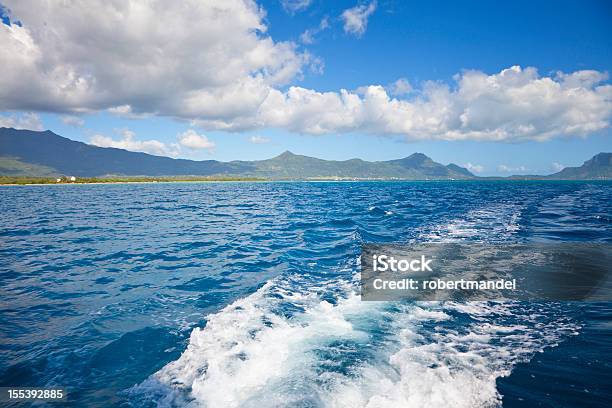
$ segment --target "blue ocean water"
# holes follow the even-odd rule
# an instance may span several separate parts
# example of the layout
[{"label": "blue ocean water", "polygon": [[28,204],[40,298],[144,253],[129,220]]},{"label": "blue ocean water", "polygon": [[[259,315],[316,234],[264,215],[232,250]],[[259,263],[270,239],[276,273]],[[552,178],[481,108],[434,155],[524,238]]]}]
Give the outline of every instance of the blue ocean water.
[{"label": "blue ocean water", "polygon": [[203,183],[26,186],[0,187],[0,386],[63,386],[69,388],[69,406],[338,407],[573,407],[577,406],[606,407],[612,405],[612,303],[546,303],[510,302],[435,303],[361,302],[358,293],[360,244],[366,242],[456,241],[503,242],[558,241],[612,242],[612,184],[603,182],[514,182]]}]

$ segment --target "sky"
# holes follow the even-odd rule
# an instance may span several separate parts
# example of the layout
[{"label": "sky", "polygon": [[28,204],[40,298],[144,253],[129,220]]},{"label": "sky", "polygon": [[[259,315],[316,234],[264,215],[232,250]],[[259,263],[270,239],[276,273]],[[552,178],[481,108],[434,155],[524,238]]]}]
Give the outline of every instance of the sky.
[{"label": "sky", "polygon": [[390,160],[421,152],[444,164],[457,163],[480,175],[548,174],[567,166],[578,166],[598,152],[612,151],[612,87],[609,75],[612,63],[612,3],[605,1],[456,2],[276,0],[254,2],[245,0],[191,0],[174,4],[139,1],[67,3],[53,0],[42,5],[31,1],[1,0],[0,41],[0,126],[51,130],[60,135],[96,145],[192,159],[241,160],[267,159],[286,151],[328,159]]}]

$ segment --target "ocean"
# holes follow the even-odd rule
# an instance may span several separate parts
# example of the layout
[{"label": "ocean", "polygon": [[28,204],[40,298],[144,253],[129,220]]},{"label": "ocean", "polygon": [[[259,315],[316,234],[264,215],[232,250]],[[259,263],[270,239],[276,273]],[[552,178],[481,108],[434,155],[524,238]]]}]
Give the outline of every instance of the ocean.
[{"label": "ocean", "polygon": [[612,406],[612,302],[361,302],[359,294],[359,260],[361,244],[466,241],[489,243],[544,242],[612,242],[612,182],[499,181],[355,182],[176,183],[26,186],[0,187],[0,386],[66,386],[69,406],[178,407],[603,407]]}]

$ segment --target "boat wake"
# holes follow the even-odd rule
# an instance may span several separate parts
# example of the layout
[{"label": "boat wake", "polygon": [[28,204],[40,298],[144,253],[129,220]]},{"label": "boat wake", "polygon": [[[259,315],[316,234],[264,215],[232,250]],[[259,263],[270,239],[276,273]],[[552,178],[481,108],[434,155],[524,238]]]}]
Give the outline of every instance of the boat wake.
[{"label": "boat wake", "polygon": [[[331,279],[308,274],[288,274],[271,280],[250,296],[240,299],[208,318],[206,327],[193,329],[187,348],[179,359],[168,364],[145,381],[127,391],[131,401],[140,406],[267,407],[299,406],[310,407],[488,407],[501,405],[501,397],[496,387],[496,379],[508,375],[517,363],[529,361],[534,354],[557,344],[569,335],[577,334],[580,327],[565,315],[562,305],[512,302],[439,303],[361,302],[359,295],[359,258],[349,260]],[[423,229],[419,236],[423,241],[474,240],[510,241],[519,229],[520,208],[512,205],[497,205],[470,212],[463,217]]]}]

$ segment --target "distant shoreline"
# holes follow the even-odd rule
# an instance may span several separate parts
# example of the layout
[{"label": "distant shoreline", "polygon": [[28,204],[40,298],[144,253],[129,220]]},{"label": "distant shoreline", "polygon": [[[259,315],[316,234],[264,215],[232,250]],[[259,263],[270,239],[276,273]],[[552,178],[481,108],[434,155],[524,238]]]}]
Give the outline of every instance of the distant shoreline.
[{"label": "distant shoreline", "polygon": [[147,183],[168,183],[191,182],[239,182],[264,181],[264,179],[247,177],[173,177],[143,177],[139,176],[129,177],[74,177],[74,181],[67,177],[39,177],[17,176],[0,176],[0,185],[6,186],[15,185],[73,185],[78,184],[82,185],[95,184],[124,184]]},{"label": "distant shoreline", "polygon": [[35,181],[15,180],[19,178],[15,178],[10,182],[4,182],[2,179],[7,177],[0,176],[0,186],[55,186],[78,185],[109,185],[132,184],[160,184],[183,183],[266,183],[285,182],[338,183],[369,182],[497,182],[501,181],[510,182],[556,182],[560,181],[573,182],[610,182],[612,179],[537,179],[499,178],[487,177],[471,179],[333,179],[329,178],[313,179],[235,179],[228,178],[210,179],[179,179],[175,180],[169,179],[145,180],[113,180],[105,181],[101,180],[91,181],[58,182],[52,181],[41,182],[39,179]]},{"label": "distant shoreline", "polygon": [[106,182],[102,181],[98,182],[72,182],[62,183],[50,182],[46,183],[34,182],[31,183],[27,182],[5,183],[0,182],[0,186],[55,186],[78,185],[107,185],[130,184],[160,184],[183,183],[238,183],[261,182],[267,182],[271,180],[223,180],[188,180],[166,181],[112,181]]}]

